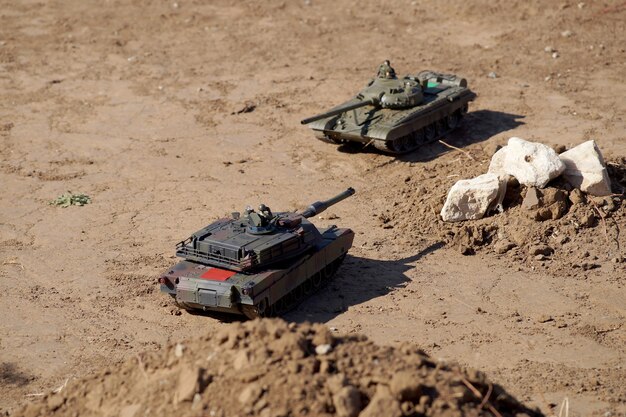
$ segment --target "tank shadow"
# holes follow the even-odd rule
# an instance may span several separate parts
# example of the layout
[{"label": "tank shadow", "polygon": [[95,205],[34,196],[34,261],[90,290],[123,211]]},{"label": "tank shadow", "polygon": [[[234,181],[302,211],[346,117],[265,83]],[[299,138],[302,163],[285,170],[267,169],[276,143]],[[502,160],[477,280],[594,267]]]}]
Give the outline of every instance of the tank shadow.
[{"label": "tank shadow", "polygon": [[[403,274],[414,267],[410,264],[444,246],[444,242],[436,242],[413,256],[393,261],[375,260],[348,255],[339,269],[332,281],[281,317],[289,322],[327,322],[353,305],[357,305],[367,301],[387,294],[397,288],[402,287],[411,280]],[[249,320],[244,316],[237,314],[197,310],[187,310],[186,313],[191,315],[209,317],[224,323],[240,322]]]},{"label": "tank shadow", "polygon": [[196,316],[202,316],[214,319],[224,323],[242,322],[249,320],[243,315],[228,313],[211,311],[193,310],[185,310],[187,314],[190,314]]},{"label": "tank shadow", "polygon": [[329,321],[350,307],[387,294],[398,288],[403,287],[411,280],[404,274],[415,267],[411,264],[426,255],[444,246],[444,242],[436,242],[411,257],[392,261],[376,260],[348,255],[334,279],[325,287],[304,301],[297,307],[283,316],[285,320],[292,322],[317,322],[324,323]]},{"label": "tank shadow", "polygon": [[[525,123],[521,121],[525,116],[490,110],[478,110],[467,114],[459,127],[440,139],[450,145],[460,148],[476,143],[482,142],[498,134],[515,128]],[[383,153],[372,146],[368,146],[355,142],[344,143],[338,146],[338,151],[345,153],[360,153],[383,154],[404,162],[426,162],[434,159],[443,154],[453,150],[437,141],[423,146],[410,153],[396,156]]]}]

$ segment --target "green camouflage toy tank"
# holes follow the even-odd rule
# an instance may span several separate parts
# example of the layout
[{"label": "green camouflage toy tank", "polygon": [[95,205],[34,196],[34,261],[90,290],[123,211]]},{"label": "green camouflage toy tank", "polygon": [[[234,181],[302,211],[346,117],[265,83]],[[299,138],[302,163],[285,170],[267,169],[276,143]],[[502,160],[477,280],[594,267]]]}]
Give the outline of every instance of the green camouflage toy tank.
[{"label": "green camouflage toy tank", "polygon": [[446,133],[456,128],[464,115],[468,110],[468,103],[477,96],[468,89],[466,80],[455,75],[424,71],[415,76],[409,75],[399,79],[387,60],[379,67],[377,76],[354,98],[324,113],[302,120],[301,124],[308,124],[314,131],[317,138],[324,141],[337,144],[351,141],[372,144],[378,149],[389,153],[400,154],[410,152],[424,144],[432,142]]},{"label": "green camouflage toy tank", "polygon": [[161,291],[170,294],[181,308],[192,310],[214,311],[243,314],[249,318],[272,316],[281,314],[319,287],[332,277],[352,246],[354,234],[350,229],[331,226],[324,230],[319,230],[307,219],[350,196],[355,192],[351,187],[342,193],[326,201],[313,203],[301,213],[289,212],[274,213],[262,203],[257,213],[248,206],[242,215],[236,212],[229,218],[220,219],[208,225],[177,245],[176,255],[185,259],[159,277]]}]

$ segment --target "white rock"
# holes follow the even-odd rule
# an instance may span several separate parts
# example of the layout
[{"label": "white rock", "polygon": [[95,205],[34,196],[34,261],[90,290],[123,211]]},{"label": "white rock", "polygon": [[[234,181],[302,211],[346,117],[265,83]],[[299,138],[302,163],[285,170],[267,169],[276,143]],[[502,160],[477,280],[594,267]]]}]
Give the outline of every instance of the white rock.
[{"label": "white rock", "polygon": [[601,153],[594,140],[590,140],[579,145],[559,155],[560,158],[566,167],[563,176],[570,184],[584,192],[596,196],[605,196],[611,194],[611,190],[610,181],[604,160]]},{"label": "white rock", "polygon": [[175,346],[174,353],[177,358],[179,358],[183,356],[184,351],[184,347],[182,344],[178,343]]},{"label": "white rock", "polygon": [[328,353],[332,350],[332,346],[329,344],[323,344],[316,346],[315,350],[316,354],[320,355],[324,355]]},{"label": "white rock", "polygon": [[488,173],[469,180],[460,180],[452,186],[449,192],[445,203],[440,213],[444,221],[458,221],[476,219],[484,217],[488,210],[500,204],[506,190],[506,181],[495,174]]},{"label": "white rock", "polygon": [[510,175],[514,177],[522,184],[540,188],[544,188],[549,181],[559,176],[565,169],[565,165],[559,158],[555,151],[549,146],[539,143],[529,142],[517,137],[513,137],[508,140],[508,145],[500,149],[493,155],[488,172],[501,176]]}]

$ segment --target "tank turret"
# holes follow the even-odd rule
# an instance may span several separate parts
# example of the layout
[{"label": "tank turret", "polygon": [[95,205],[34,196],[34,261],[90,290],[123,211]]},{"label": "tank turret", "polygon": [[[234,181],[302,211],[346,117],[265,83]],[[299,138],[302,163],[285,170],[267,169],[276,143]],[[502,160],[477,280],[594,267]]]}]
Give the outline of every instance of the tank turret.
[{"label": "tank turret", "polygon": [[192,234],[189,238],[177,244],[176,255],[185,259],[238,271],[247,271],[284,261],[302,254],[313,247],[322,238],[317,228],[305,219],[320,213],[355,193],[354,189],[349,189],[328,200],[315,202],[301,212],[284,212],[274,213],[262,203],[257,212],[248,205],[242,216],[239,212],[232,213],[231,218],[221,219]]},{"label": "tank turret", "polygon": [[374,108],[403,109],[413,107],[421,103],[423,99],[422,88],[418,79],[411,76],[407,76],[399,80],[395,74],[395,70],[391,67],[388,60],[379,66],[377,77],[370,81],[368,85],[362,90],[357,95],[354,99],[327,112],[301,120],[301,124],[308,124],[318,120],[339,115],[346,112],[368,106],[373,106]]}]

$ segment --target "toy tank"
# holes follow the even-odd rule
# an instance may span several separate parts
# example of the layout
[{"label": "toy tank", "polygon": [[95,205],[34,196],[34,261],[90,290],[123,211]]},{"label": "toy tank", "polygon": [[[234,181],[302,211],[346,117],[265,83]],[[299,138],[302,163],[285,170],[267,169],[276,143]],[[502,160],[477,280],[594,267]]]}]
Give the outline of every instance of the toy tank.
[{"label": "toy tank", "polygon": [[326,201],[313,203],[302,212],[286,212],[274,213],[265,205],[260,205],[258,213],[248,206],[243,214],[236,212],[229,218],[220,219],[196,232],[187,239],[177,244],[176,255],[185,259],[159,277],[161,291],[170,294],[181,308],[192,310],[196,309],[243,314],[249,318],[279,315],[294,305],[303,297],[321,286],[332,277],[352,245],[354,235],[353,230],[331,226],[324,230],[319,230],[307,219],[354,194],[354,189],[349,189]]},{"label": "toy tank", "polygon": [[336,144],[350,141],[372,144],[378,149],[389,153],[400,154],[410,152],[422,145],[433,141],[457,127],[463,116],[468,110],[468,103],[477,96],[468,89],[466,80],[455,75],[424,71],[415,76],[409,75],[399,80],[389,62],[385,61],[379,68],[377,76],[354,98],[324,113],[302,120],[301,124],[309,124],[318,139]]}]

